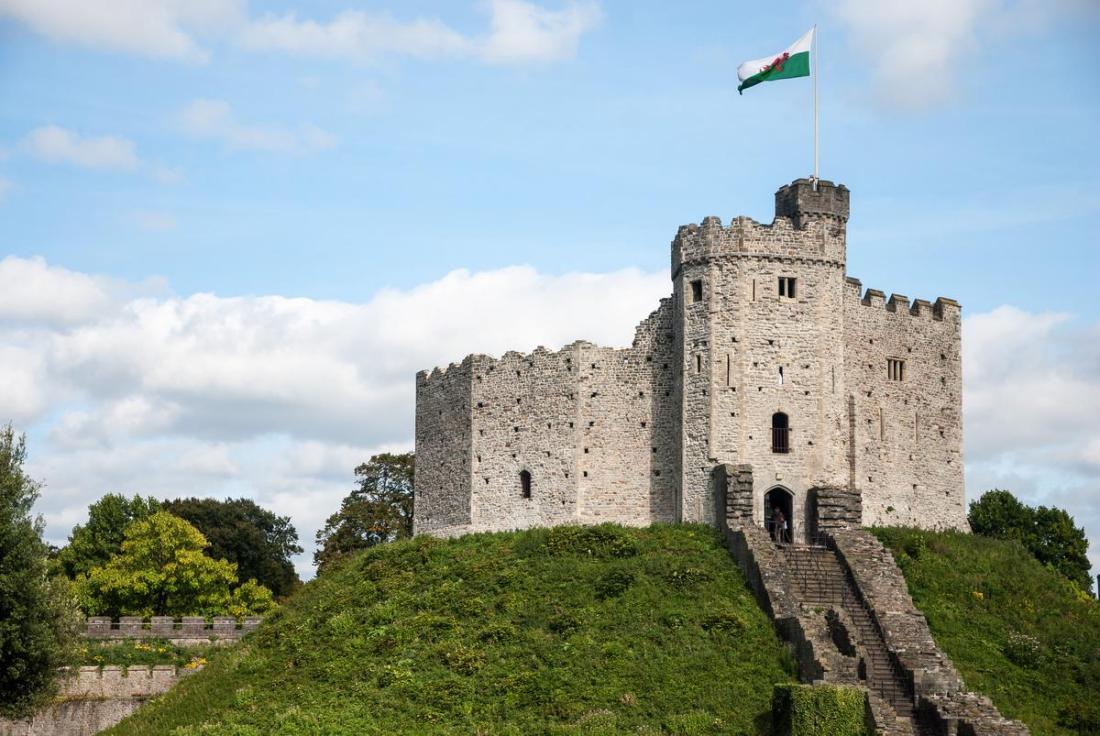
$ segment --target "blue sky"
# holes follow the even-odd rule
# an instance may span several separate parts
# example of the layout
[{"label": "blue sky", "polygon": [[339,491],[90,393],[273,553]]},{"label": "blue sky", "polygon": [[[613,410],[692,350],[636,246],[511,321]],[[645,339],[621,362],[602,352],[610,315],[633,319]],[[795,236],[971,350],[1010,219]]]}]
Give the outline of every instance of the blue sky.
[{"label": "blue sky", "polygon": [[[35,468],[49,485],[39,505],[58,541],[102,492],[247,494],[292,514],[307,539],[350,484],[352,468],[366,452],[410,445],[412,372],[477,349],[496,352],[589,337],[621,345],[667,287],[668,243],[681,223],[746,214],[770,222],[774,189],[811,171],[810,84],[799,79],[736,93],[736,65],[784,48],[815,23],[820,27],[821,174],[852,189],[848,271],[869,286],[918,298],[955,297],[969,318],[967,413],[968,493],[1002,482],[1032,501],[1066,505],[1100,539],[1100,308],[1093,296],[1100,265],[1095,219],[1099,213],[1100,15],[1093,3],[989,0],[751,4],[525,0],[269,3],[234,0],[119,2],[92,8],[73,0],[0,0],[0,283],[1,413],[29,433]],[[481,327],[472,318],[481,306],[495,314]],[[608,316],[597,326],[585,317],[590,308]]]}]

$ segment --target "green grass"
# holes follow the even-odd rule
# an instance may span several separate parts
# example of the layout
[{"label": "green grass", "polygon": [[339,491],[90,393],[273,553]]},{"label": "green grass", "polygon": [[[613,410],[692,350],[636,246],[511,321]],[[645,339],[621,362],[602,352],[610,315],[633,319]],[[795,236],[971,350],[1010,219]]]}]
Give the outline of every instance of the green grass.
[{"label": "green grass", "polygon": [[658,526],[640,530],[603,526],[470,536],[450,541],[422,538],[381,546],[355,557],[310,583],[240,645],[212,656],[209,666],[107,733],[114,735],[243,736],[374,734],[769,734],[772,685],[792,680],[792,663],[714,530],[700,526]]},{"label": "green grass", "polygon": [[1019,544],[972,535],[887,528],[872,530],[892,550],[905,575],[914,602],[926,616],[937,643],[950,656],[969,688],[990,696],[1003,714],[1023,721],[1035,736],[1054,734],[1100,734],[1100,605],[1051,569],[1043,566]]}]

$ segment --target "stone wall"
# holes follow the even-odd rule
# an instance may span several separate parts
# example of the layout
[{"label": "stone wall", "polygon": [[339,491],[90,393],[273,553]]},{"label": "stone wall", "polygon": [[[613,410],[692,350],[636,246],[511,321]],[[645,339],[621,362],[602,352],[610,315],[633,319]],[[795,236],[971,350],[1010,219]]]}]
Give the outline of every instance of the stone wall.
[{"label": "stone wall", "polygon": [[[850,388],[851,430],[856,450],[850,461],[848,486],[862,492],[865,525],[898,525],[966,529],[962,448],[961,391],[961,309],[955,301],[941,298],[934,304],[918,299],[911,305],[906,297],[894,294],[887,301],[882,292],[870,288],[862,295],[860,281],[847,279],[845,294],[845,381]],[[904,361],[902,380],[895,380],[888,374],[888,360]]]},{"label": "stone wall", "polygon": [[[717,465],[753,465],[752,516],[759,524],[765,519],[764,496],[775,489],[790,495],[792,539],[805,542],[814,532],[813,489],[847,489],[860,496],[830,510],[859,515],[863,522],[965,528],[961,426],[960,309],[954,301],[889,300],[845,276],[849,193],[843,186],[800,179],[779,189],[771,225],[738,216],[725,227],[717,216],[680,228],[672,244],[672,297],[639,326],[632,348],[613,350],[578,341],[556,352],[508,353],[498,360],[481,354],[417,377],[417,467],[415,532],[444,535],[565,523],[681,521],[719,523],[722,515],[711,474]],[[787,453],[773,448],[773,416],[787,415]],[[904,380],[890,380],[886,360],[905,360]],[[531,473],[532,494],[523,496],[520,473]]]},{"label": "stone wall", "polygon": [[166,639],[179,646],[187,646],[214,642],[229,643],[236,642],[258,627],[263,617],[245,617],[239,621],[234,617],[214,617],[210,623],[203,617],[184,617],[178,621],[172,617],[154,616],[147,622],[141,617],[122,617],[115,621],[108,617],[88,617],[82,634],[85,638],[100,640]]},{"label": "stone wall", "polygon": [[131,667],[126,670],[119,667],[83,667],[70,669],[62,679],[60,692],[55,702],[39,711],[33,718],[21,720],[0,719],[0,736],[91,736],[114,725],[138,709],[146,700],[167,691],[183,676],[193,671],[166,666]]}]

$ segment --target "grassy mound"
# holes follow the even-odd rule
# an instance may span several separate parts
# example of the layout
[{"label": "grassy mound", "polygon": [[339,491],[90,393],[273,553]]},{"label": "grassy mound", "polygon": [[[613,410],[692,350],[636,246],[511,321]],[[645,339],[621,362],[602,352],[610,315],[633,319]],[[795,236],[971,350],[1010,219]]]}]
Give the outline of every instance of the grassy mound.
[{"label": "grassy mound", "polygon": [[603,526],[470,536],[449,542],[423,538],[378,547],[347,561],[309,584],[240,646],[213,656],[209,666],[111,731],[112,735],[241,736],[289,734],[768,734],[773,684],[792,680],[789,658],[712,528],[698,526],[656,526],[645,530]]},{"label": "grassy mound", "polygon": [[1051,734],[1100,734],[1100,604],[1035,559],[1021,545],[973,535],[890,528],[873,530],[894,554],[904,573],[914,602],[926,616],[937,643],[950,656],[969,687],[989,696],[1003,713],[1026,723],[1036,736]]}]

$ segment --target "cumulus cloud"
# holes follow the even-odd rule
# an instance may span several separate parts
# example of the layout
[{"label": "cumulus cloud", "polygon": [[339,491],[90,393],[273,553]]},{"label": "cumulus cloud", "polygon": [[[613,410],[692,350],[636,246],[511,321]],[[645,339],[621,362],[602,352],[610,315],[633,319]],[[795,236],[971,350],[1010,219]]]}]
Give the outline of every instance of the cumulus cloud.
[{"label": "cumulus cloud", "polygon": [[396,20],[388,14],[346,10],[327,22],[299,18],[293,13],[254,20],[242,31],[241,40],[247,48],[323,57],[338,57],[369,61],[388,55],[396,55],[430,59],[437,58],[469,57],[497,63],[561,61],[575,56],[580,37],[596,26],[601,17],[599,5],[592,0],[571,0],[555,11],[525,0],[489,0],[485,5],[490,17],[489,32],[482,36],[462,34],[437,19],[419,18],[407,21]]},{"label": "cumulus cloud", "polygon": [[927,0],[916,3],[905,0],[843,0],[828,7],[847,30],[854,44],[871,65],[875,97],[885,107],[911,111],[934,107],[955,95],[955,81],[962,69],[988,44],[1007,35],[1030,32],[1043,28],[1059,17],[1086,15],[1093,22],[1099,17],[1095,6],[1081,0]]},{"label": "cumulus cloud", "polygon": [[114,136],[84,137],[60,126],[49,125],[34,129],[24,138],[23,147],[38,159],[53,163],[67,163],[85,168],[134,170],[141,164],[132,141]]},{"label": "cumulus cloud", "polygon": [[222,31],[240,23],[244,17],[245,0],[112,0],[108,2],[88,2],[84,0],[0,0],[0,16],[6,16],[55,41],[158,58],[169,58],[200,62],[208,59],[208,53],[196,39],[196,34],[208,34]]},{"label": "cumulus cloud", "polygon": [[1030,503],[1065,507],[1086,529],[1094,543],[1091,556],[1095,567],[1100,567],[1100,405],[1100,324],[1082,326],[1068,314],[1027,312],[1004,305],[988,313],[970,316],[963,324],[964,398],[968,492],[972,499],[994,486],[1011,490]]},{"label": "cumulus cloud", "polygon": [[[364,303],[266,296],[228,298],[205,293],[182,297],[61,269],[37,259],[0,260],[0,386],[0,422],[10,418],[31,434],[32,472],[49,483],[40,503],[52,539],[61,542],[92,500],[109,491],[174,495],[247,496],[293,518],[307,545],[353,483],[352,468],[376,452],[410,449],[413,437],[415,372],[455,361],[474,351],[497,355],[511,349],[556,348],[580,338],[607,345],[629,345],[634,327],[670,290],[667,274],[627,270],[611,273],[550,275],[522,266],[482,272],[456,271],[416,288],[383,290]],[[968,489],[972,498],[992,486],[1009,487],[1028,502],[1064,505],[1098,540],[1100,528],[1100,325],[1082,327],[1070,315],[1033,313],[1004,307],[967,318],[964,328],[965,419]],[[308,573],[308,552],[299,565]]]},{"label": "cumulus cloud", "polygon": [[79,0],[0,0],[0,16],[6,16],[55,41],[150,57],[202,62],[211,56],[206,43],[217,36],[231,38],[246,49],[335,58],[372,60],[391,55],[428,59],[465,57],[497,62],[556,61],[574,56],[579,37],[594,27],[601,17],[596,0],[568,0],[558,9],[550,9],[526,0],[485,0],[482,4],[489,16],[489,33],[481,35],[463,33],[435,18],[396,19],[389,13],[348,9],[325,21],[302,18],[295,12],[249,17],[246,0],[114,0],[110,2],[83,2]]},{"label": "cumulus cloud", "polygon": [[185,131],[198,138],[220,141],[230,149],[299,154],[333,149],[337,144],[337,139],[329,133],[313,125],[304,125],[296,130],[274,125],[252,125],[240,123],[228,102],[220,100],[198,99],[186,107],[181,114],[181,121]]},{"label": "cumulus cloud", "polygon": [[502,353],[512,348],[558,347],[580,337],[607,344],[630,344],[634,327],[669,289],[667,276],[630,270],[607,274],[545,275],[525,266],[478,273],[457,270],[432,283],[406,290],[384,290],[365,304],[269,296],[226,298],[204,293],[182,298],[135,286],[127,292],[102,279],[48,265],[40,259],[7,258],[0,265],[0,384],[13,390],[0,392],[0,422],[10,418],[31,433],[33,471],[49,484],[40,504],[53,539],[60,542],[91,501],[108,491],[253,497],[282,513],[289,513],[308,540],[353,484],[352,469],[374,453],[412,447],[415,371],[459,360],[470,352]]}]

